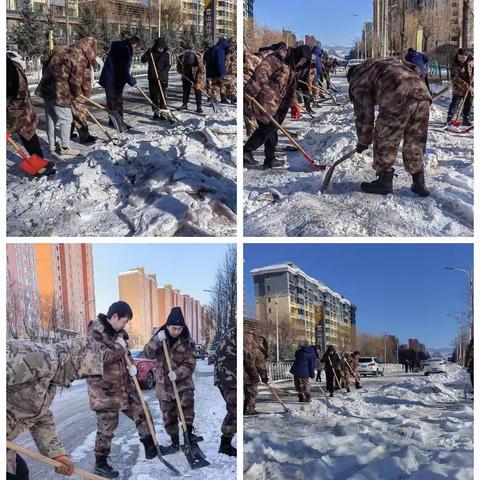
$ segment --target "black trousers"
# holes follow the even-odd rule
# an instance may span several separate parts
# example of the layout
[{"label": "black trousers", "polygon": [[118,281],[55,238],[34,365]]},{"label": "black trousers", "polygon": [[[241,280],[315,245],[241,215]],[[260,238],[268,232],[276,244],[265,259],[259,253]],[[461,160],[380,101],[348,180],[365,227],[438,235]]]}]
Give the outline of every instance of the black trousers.
[{"label": "black trousers", "polygon": [[27,465],[23,458],[19,455],[17,453],[16,458],[16,473],[15,475],[8,473],[7,474],[7,480],[29,480],[29,470]]},{"label": "black trousers", "polygon": [[331,393],[333,393],[334,389],[334,371],[331,369],[327,369],[325,370],[326,376],[326,386],[327,390]]},{"label": "black trousers", "polygon": [[[153,103],[160,109],[166,109],[167,107],[166,103],[164,102],[156,79],[149,79],[149,89],[150,97]],[[163,95],[167,100],[167,93],[168,83],[166,82],[160,81],[161,86],[163,91]],[[151,110],[154,110],[153,105]]]},{"label": "black trousers", "polygon": [[42,149],[40,145],[39,138],[35,133],[30,140],[25,139],[22,135],[19,134],[22,143],[27,151],[30,155],[36,154],[42,157],[43,157],[43,153]]},{"label": "black trousers", "polygon": [[265,123],[258,122],[258,128],[253,133],[244,146],[244,151],[249,152],[253,152],[265,144],[265,158],[267,163],[275,159],[275,153],[278,142],[278,132],[273,123],[263,124]]},{"label": "black trousers", "polygon": [[[449,108],[447,119],[449,121],[453,120],[459,109],[464,97],[460,95],[452,95],[452,99]],[[470,115],[473,102],[473,96],[469,94],[466,99],[465,102],[462,114],[461,115],[463,120],[466,121],[470,119]]]},{"label": "black trousers", "polygon": [[118,112],[123,120],[123,92],[118,92],[113,90],[105,89],[106,96],[107,100],[107,106],[108,110]]},{"label": "black trousers", "polygon": [[[188,104],[192,87],[192,83],[188,80],[182,76],[183,101],[184,104]],[[197,109],[201,108],[202,98],[202,92],[200,91],[194,90]],[[194,82],[193,78],[191,81]]]}]

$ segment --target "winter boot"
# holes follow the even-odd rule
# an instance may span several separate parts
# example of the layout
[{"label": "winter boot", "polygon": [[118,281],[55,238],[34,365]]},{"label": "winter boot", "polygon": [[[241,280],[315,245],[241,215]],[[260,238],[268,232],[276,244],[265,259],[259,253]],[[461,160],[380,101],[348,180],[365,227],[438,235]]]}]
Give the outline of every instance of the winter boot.
[{"label": "winter boot", "polygon": [[142,444],[143,443],[145,451],[145,455],[146,459],[152,459],[156,457],[157,455],[157,451],[153,441],[153,437],[149,436],[141,440]]},{"label": "winter boot", "polygon": [[161,120],[162,118],[156,111],[153,115],[153,120]]},{"label": "winter boot", "polygon": [[237,449],[231,445],[232,438],[222,435],[221,438],[221,443],[219,449],[219,453],[221,453],[230,456],[237,456]]},{"label": "winter boot", "polygon": [[334,397],[333,391],[331,391],[329,397]]},{"label": "winter boot", "polygon": [[268,169],[277,168],[283,167],[285,165],[285,161],[274,158],[272,159],[265,159],[263,166],[264,169]]},{"label": "winter boot", "polygon": [[243,163],[245,167],[254,166],[258,165],[258,162],[255,160],[252,152],[244,150],[243,157]]},{"label": "winter boot", "polygon": [[193,426],[187,426],[187,430],[189,437],[190,442],[191,442],[197,443],[203,441],[204,439],[201,435],[197,435],[194,431],[195,430]]},{"label": "winter boot", "polygon": [[355,382],[355,387],[357,390],[361,388],[361,384],[359,382]]},{"label": "winter boot", "polygon": [[429,196],[429,192],[426,187],[425,185],[424,172],[422,171],[412,175],[412,184],[411,188],[412,192],[416,193],[421,197],[425,197]]},{"label": "winter boot", "polygon": [[311,394],[305,394],[305,402],[307,403],[311,401]]},{"label": "winter boot", "polygon": [[472,124],[469,118],[464,118],[462,122],[462,125],[466,127],[468,127],[472,126]]},{"label": "winter boot", "polygon": [[304,402],[304,398],[303,394],[298,394],[299,402]]},{"label": "winter boot", "polygon": [[171,437],[171,445],[165,446],[160,446],[160,451],[162,455],[167,455],[172,454],[178,451],[180,447],[178,435]]},{"label": "winter boot", "polygon": [[197,106],[196,113],[204,113],[202,108],[201,106]]},{"label": "winter boot", "polygon": [[231,96],[230,99],[231,104],[236,104],[237,102],[237,97],[235,96]]},{"label": "winter boot", "polygon": [[97,137],[93,136],[90,134],[89,133],[86,137],[80,138],[80,143],[84,145],[90,145],[94,144],[97,140]]},{"label": "winter boot", "polygon": [[188,104],[187,102],[183,102],[183,103],[180,109],[183,110],[188,110]]},{"label": "winter boot", "polygon": [[224,104],[228,104],[227,96],[225,94],[221,94],[221,103]]},{"label": "winter boot", "polygon": [[94,473],[99,475],[105,478],[116,478],[119,476],[119,472],[115,470],[108,464],[107,460],[107,456],[96,456],[96,460],[95,464]]},{"label": "winter boot", "polygon": [[393,168],[389,170],[383,170],[377,173],[378,179],[371,182],[365,182],[361,183],[361,190],[367,193],[386,195],[393,193],[393,184],[394,170]]},{"label": "winter boot", "polygon": [[350,389],[348,386],[346,389],[347,394],[348,393],[350,393]]}]

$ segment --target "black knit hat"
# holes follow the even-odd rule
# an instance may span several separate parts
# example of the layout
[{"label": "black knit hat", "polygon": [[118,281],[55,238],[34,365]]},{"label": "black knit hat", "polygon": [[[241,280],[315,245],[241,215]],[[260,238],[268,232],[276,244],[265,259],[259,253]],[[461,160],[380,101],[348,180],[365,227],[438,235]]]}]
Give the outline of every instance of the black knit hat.
[{"label": "black knit hat", "polygon": [[457,55],[468,55],[469,53],[469,51],[467,49],[461,48],[459,50],[458,48]]},{"label": "black knit hat", "polygon": [[185,320],[182,311],[180,307],[173,307],[167,319],[166,325],[169,326],[180,326],[184,327],[185,325]]}]

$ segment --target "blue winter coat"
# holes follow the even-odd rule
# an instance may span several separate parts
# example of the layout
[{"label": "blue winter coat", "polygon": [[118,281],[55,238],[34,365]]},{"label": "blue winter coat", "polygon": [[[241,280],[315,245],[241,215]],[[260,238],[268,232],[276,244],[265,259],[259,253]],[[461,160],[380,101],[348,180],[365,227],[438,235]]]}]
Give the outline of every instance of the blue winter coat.
[{"label": "blue winter coat", "polygon": [[317,361],[317,357],[315,349],[313,346],[302,346],[295,354],[295,360],[290,370],[290,373],[297,377],[304,378],[314,378],[315,374],[315,370]]},{"label": "blue winter coat", "polygon": [[129,40],[128,40],[114,41],[112,43],[99,79],[99,84],[107,90],[112,90],[117,93],[121,94],[127,82],[130,86],[135,86],[136,82],[130,72],[133,56],[133,48]]},{"label": "blue winter coat", "polygon": [[426,66],[429,60],[427,56],[424,54],[420,52],[416,51],[413,51],[406,54],[405,60],[414,64],[418,67],[423,77],[427,76],[427,71]]},{"label": "blue winter coat", "polygon": [[317,46],[313,47],[312,52],[315,56],[315,64],[317,72],[313,82],[317,83],[319,81],[318,80],[322,78],[324,68],[324,64],[322,58],[322,56],[324,52],[324,50]]},{"label": "blue winter coat", "polygon": [[206,78],[210,79],[217,78],[223,78],[226,74],[226,65],[225,67],[226,56],[229,46],[229,41],[225,38],[221,38],[216,44],[208,49],[205,53],[203,58],[206,64]]}]

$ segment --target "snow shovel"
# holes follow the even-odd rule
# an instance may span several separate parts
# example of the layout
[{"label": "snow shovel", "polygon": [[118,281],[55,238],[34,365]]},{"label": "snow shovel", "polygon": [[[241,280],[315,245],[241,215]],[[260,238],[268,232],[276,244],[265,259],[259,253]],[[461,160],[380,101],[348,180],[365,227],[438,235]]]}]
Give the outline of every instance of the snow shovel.
[{"label": "snow shovel", "polygon": [[[6,444],[7,448],[20,454],[24,455],[48,465],[55,467],[59,467],[64,465],[62,463],[21,446],[7,440]],[[99,476],[90,472],[76,468],[74,470],[74,474],[83,478],[91,480],[104,480],[104,477]]]},{"label": "snow shovel", "polygon": [[[136,376],[131,377],[135,386],[138,395],[146,418],[150,434],[153,440],[157,453],[159,460],[170,470],[177,476],[180,476],[180,472],[176,468],[163,458],[153,425],[149,410],[145,402],[143,394],[137,378]],[[129,368],[132,364],[127,353],[126,353],[124,357],[127,365]]]},{"label": "snow shovel", "polygon": [[287,408],[283,402],[279,397],[272,386],[268,383],[266,383],[267,386],[271,391],[275,397],[282,406],[286,413],[290,413],[291,411],[291,410]]},{"label": "snow shovel", "polygon": [[[197,444],[193,450],[191,446],[186,423],[177,387],[175,381],[171,381],[179,414],[184,435],[184,445],[182,445],[182,449],[192,469],[197,469],[211,465],[206,459],[205,455]],[[173,371],[170,357],[167,345],[166,340],[163,340],[163,349],[169,373]]]},{"label": "snow shovel", "polygon": [[[467,98],[470,93],[471,86],[469,86],[469,88],[464,96],[458,112],[454,120],[449,123],[449,126],[452,126],[457,127],[462,126],[462,122],[459,121],[460,116],[463,112],[465,103]],[[447,129],[448,131],[448,126]]]},{"label": "snow shovel", "polygon": [[368,390],[364,387],[361,384],[361,380],[356,373],[357,372],[354,372],[346,360],[344,359],[348,368],[354,377],[360,385],[360,388],[363,388],[368,394]]},{"label": "snow shovel", "polygon": [[449,84],[438,92],[433,95],[432,98],[432,102],[436,101],[439,98],[450,89],[450,84]]},{"label": "snow shovel", "polygon": [[33,154],[30,156],[27,155],[11,137],[7,131],[7,140],[21,157],[23,160],[19,165],[20,169],[33,176],[37,175],[41,175],[47,173],[49,162],[44,159],[37,154]]},{"label": "snow shovel", "polygon": [[313,119],[315,118],[314,115],[307,111],[302,105],[298,104],[303,113],[307,114],[308,115]]},{"label": "snow shovel", "polygon": [[[209,99],[211,107],[215,114],[217,112],[218,104],[217,100],[216,100],[212,97],[209,95],[208,95],[206,91],[202,89],[198,89]],[[181,76],[191,83],[193,87],[194,86],[195,88],[195,85],[193,81],[184,75],[182,73]]]},{"label": "snow shovel", "polygon": [[93,114],[85,107],[86,112],[94,122],[97,126],[104,134],[108,138],[110,142],[113,142],[114,140],[113,138],[108,132],[99,122]]},{"label": "snow shovel", "polygon": [[335,169],[337,166],[350,158],[357,152],[356,147],[355,149],[347,153],[338,160],[333,163],[329,168],[324,178],[324,180],[321,188],[321,192],[323,195],[327,189],[329,185]]},{"label": "snow shovel", "polygon": [[148,102],[153,108],[155,113],[161,116],[162,116],[172,123],[175,123],[180,121],[170,110],[166,109],[159,109],[153,102],[138,85],[137,83],[135,86],[139,92],[143,95]]},{"label": "snow shovel", "polygon": [[91,99],[81,95],[80,97],[84,100],[95,106],[100,109],[106,111],[107,114],[114,127],[119,133],[123,133],[128,129],[119,112],[115,111],[111,111],[107,110],[104,106]]},{"label": "snow shovel", "polygon": [[267,115],[276,128],[280,130],[289,140],[302,154],[313,167],[314,169],[319,170],[325,170],[326,166],[325,165],[317,164],[313,159],[300,145],[292,136],[289,132],[282,127],[264,108],[256,99],[246,94],[244,94],[245,99],[250,102],[254,103],[261,111]]}]

